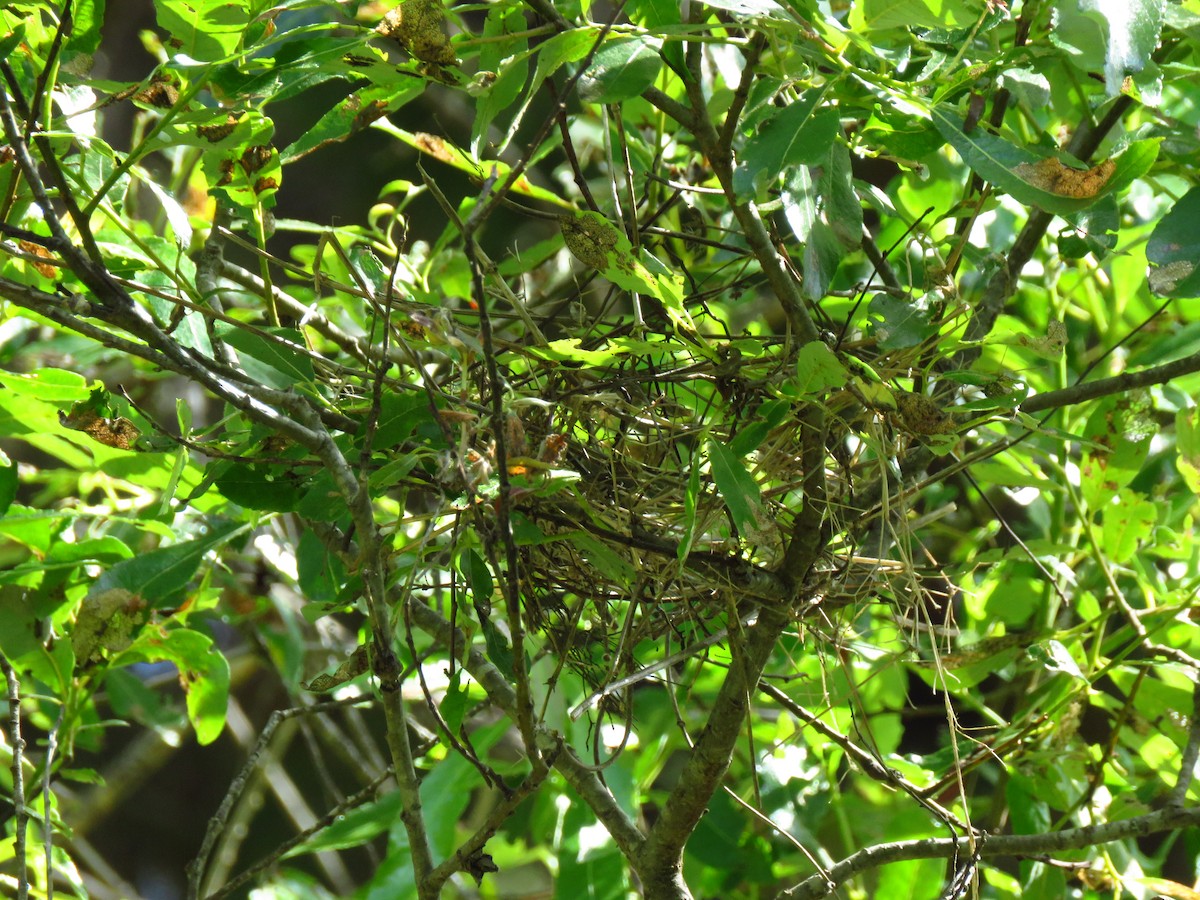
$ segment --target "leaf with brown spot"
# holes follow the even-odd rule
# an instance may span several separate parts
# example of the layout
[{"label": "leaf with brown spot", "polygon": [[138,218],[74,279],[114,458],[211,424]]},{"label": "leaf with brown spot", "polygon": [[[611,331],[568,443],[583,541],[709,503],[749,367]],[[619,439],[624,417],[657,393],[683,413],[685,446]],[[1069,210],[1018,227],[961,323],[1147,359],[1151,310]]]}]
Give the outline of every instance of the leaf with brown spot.
[{"label": "leaf with brown spot", "polygon": [[1097,196],[1116,170],[1116,164],[1111,160],[1106,160],[1087,170],[1076,169],[1065,165],[1056,158],[1048,157],[1033,163],[1022,163],[1015,168],[1014,173],[1034,186],[1061,196],[1076,199],[1085,199]]}]

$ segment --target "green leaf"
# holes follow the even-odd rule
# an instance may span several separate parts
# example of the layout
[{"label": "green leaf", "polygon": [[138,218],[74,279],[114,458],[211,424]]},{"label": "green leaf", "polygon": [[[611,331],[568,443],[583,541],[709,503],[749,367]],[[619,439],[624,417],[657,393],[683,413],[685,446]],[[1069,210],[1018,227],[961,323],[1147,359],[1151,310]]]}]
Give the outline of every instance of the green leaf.
[{"label": "green leaf", "polygon": [[[439,858],[445,858],[454,852],[458,821],[472,800],[472,791],[483,784],[482,774],[460,754],[454,753],[439,761],[422,781],[420,791],[425,829],[432,849]],[[473,746],[482,754],[494,741],[498,724],[502,732],[509,726],[505,721],[480,730],[472,739]]]},{"label": "green leaf", "polygon": [[178,51],[194,60],[209,62],[229,57],[240,45],[243,33],[256,12],[255,5],[249,2],[230,2],[226,0],[158,0],[155,5],[159,26],[170,33],[178,45]]},{"label": "green leaf", "polygon": [[228,662],[207,635],[187,628],[145,629],[133,646],[114,660],[114,664],[126,664],[138,660],[148,662],[171,661],[180,669],[180,680],[186,693],[186,706],[189,720],[195,730],[198,743],[203,746],[214,742],[223,730],[228,706],[230,671]]},{"label": "green leaf", "polygon": [[599,34],[599,29],[594,27],[572,28],[553,36],[536,47],[537,58],[537,63],[525,97],[499,147],[500,151],[505,149],[516,134],[530,105],[534,100],[546,79],[564,65],[584,58],[595,43]]},{"label": "green leaf", "polygon": [[1179,410],[1175,417],[1176,432],[1177,466],[1187,485],[1195,493],[1200,495],[1200,418],[1195,408],[1188,410]]},{"label": "green leaf", "polygon": [[797,372],[796,389],[800,395],[818,394],[844,386],[848,378],[847,370],[827,345],[820,341],[815,341],[807,344],[798,351],[797,358]]},{"label": "green leaf", "polygon": [[205,536],[148,552],[116,564],[97,579],[89,594],[119,588],[144,598],[151,608],[159,609],[175,605],[207,554],[228,542],[234,536],[249,527],[237,522],[231,522],[214,528]]},{"label": "green leaf", "polygon": [[445,695],[439,705],[439,710],[449,729],[453,733],[458,734],[472,701],[470,693],[462,684],[462,670],[456,668],[447,685]]},{"label": "green leaf", "polygon": [[[478,111],[472,127],[471,147],[478,156],[486,146],[491,125],[499,114],[513,104],[521,94],[527,83],[529,71],[529,51],[524,49],[512,58],[497,62],[497,70],[493,71],[481,61],[480,68],[489,71],[494,80],[478,105]],[[519,9],[509,10],[520,22],[524,21]]]},{"label": "green leaf", "polygon": [[896,28],[955,28],[969,26],[978,20],[984,8],[983,0],[863,0],[863,25],[870,30],[884,30]]},{"label": "green leaf", "polygon": [[628,876],[621,854],[611,840],[598,839],[596,819],[591,810],[582,802],[571,802],[562,819],[562,849],[558,856],[558,876],[555,881],[554,900],[624,900],[628,895]]},{"label": "green leaf", "polygon": [[1196,227],[1200,219],[1200,186],[1188,191],[1157,224],[1147,246],[1146,253],[1149,264],[1149,286],[1155,294],[1165,297],[1200,297],[1200,228]]},{"label": "green leaf", "polygon": [[77,373],[55,368],[42,368],[29,373],[17,373],[0,371],[0,384],[22,396],[41,400],[57,402],[78,402],[86,400],[90,393],[87,386],[87,380]]},{"label": "green leaf", "polygon": [[15,585],[0,585],[0,650],[9,660],[15,660],[39,649],[41,644],[37,637],[40,616],[29,598],[30,589]]},{"label": "green leaf", "polygon": [[[372,52],[364,48],[362,38],[333,38],[321,37],[285,41],[274,57],[256,57],[251,66],[224,65],[217,68],[209,82],[213,92],[220,100],[253,96],[259,105],[268,101],[277,103],[332,79],[361,79],[365,73],[375,80],[381,79],[403,81],[412,80],[412,74],[402,75],[392,66],[363,55]],[[370,59],[370,68],[362,68],[363,59]]]},{"label": "green leaf", "polygon": [[587,212],[559,217],[565,245],[578,260],[600,272],[610,282],[631,292],[646,294],[659,300],[671,320],[681,329],[694,333],[697,327],[685,307],[683,277],[669,269],[643,249],[640,257],[634,255],[632,245],[626,235],[598,213]]},{"label": "green leaf", "polygon": [[18,471],[16,465],[7,459],[2,450],[0,451],[0,478],[0,519],[5,515],[15,499],[18,485]]},{"label": "green leaf", "polygon": [[690,463],[686,490],[684,496],[684,502],[685,506],[683,524],[683,535],[677,549],[677,560],[682,563],[687,557],[694,543],[698,521],[697,513],[700,490],[700,458],[694,455]]},{"label": "green leaf", "polygon": [[490,611],[492,598],[495,589],[493,579],[489,568],[478,552],[473,549],[468,549],[460,560],[460,570],[466,578],[476,606]]},{"label": "green leaf", "polygon": [[630,39],[618,39],[609,41],[594,55],[588,68],[578,81],[577,91],[581,99],[587,102],[603,104],[616,103],[638,96],[655,83],[662,66],[662,60],[659,51],[660,41],[649,37],[639,37]]},{"label": "green leaf", "polygon": [[596,568],[615,580],[626,585],[632,585],[636,578],[637,573],[633,566],[606,544],[586,532],[579,531],[571,534],[569,540],[582,551],[582,555]]},{"label": "green leaf", "polygon": [[1049,640],[1031,645],[1028,649],[1029,656],[1052,672],[1061,672],[1081,681],[1087,680],[1069,651],[1059,640]]},{"label": "green leaf", "polygon": [[231,501],[246,509],[276,512],[291,512],[296,510],[302,498],[307,495],[307,486],[302,476],[277,465],[233,462],[216,463],[212,470],[214,482],[221,494]]},{"label": "green leaf", "polygon": [[879,293],[873,297],[868,308],[869,315],[877,318],[871,322],[871,333],[878,339],[880,348],[884,350],[902,349],[919,345],[937,331],[929,321],[928,310],[922,301],[915,299],[906,301],[888,294]]},{"label": "green leaf", "polygon": [[304,337],[298,330],[283,328],[266,328],[259,334],[225,323],[218,323],[216,330],[219,337],[239,352],[239,362],[249,375],[258,381],[278,389],[286,390],[300,384],[312,383],[315,379],[312,361],[304,350]]},{"label": "green leaf", "polygon": [[210,193],[223,197],[227,202],[244,209],[253,208],[259,203],[273,205],[275,195],[282,182],[282,170],[278,152],[271,144],[275,128],[272,121],[255,115],[236,122],[232,133],[206,148],[201,160],[201,166],[210,187]]},{"label": "green leaf", "polygon": [[759,487],[742,462],[728,447],[716,441],[709,441],[706,445],[710,466],[717,488],[730,512],[735,526],[741,535],[751,541],[756,540],[769,526]]},{"label": "green leaf", "polygon": [[1109,98],[1121,93],[1123,80],[1127,74],[1140,72],[1146,67],[1158,45],[1163,22],[1166,0],[1130,0],[1117,4],[1102,0],[1066,0],[1054,6],[1054,35],[1057,40],[1080,49],[1090,58],[1102,51],[1106,90]]},{"label": "green leaf", "polygon": [[791,403],[785,400],[779,399],[763,402],[754,413],[753,419],[732,438],[729,444],[730,451],[741,458],[759,448],[771,430],[779,425],[791,409]]},{"label": "green leaf", "polygon": [[426,395],[414,392],[385,392],[381,398],[379,415],[375,425],[374,449],[386,452],[401,445],[421,426],[434,423],[434,417]]},{"label": "green leaf", "polygon": [[[498,182],[504,183],[512,168],[506,163],[496,160],[480,160],[441,136],[424,133],[412,133],[396,127],[385,118],[373,123],[373,127],[444,163],[468,174],[471,178],[480,183],[494,175]],[[570,204],[554,192],[533,184],[524,176],[520,176],[513,184],[511,190],[518,194],[550,203],[561,208],[570,208]]]},{"label": "green leaf", "polygon": [[1125,565],[1131,561],[1139,545],[1149,539],[1158,516],[1157,506],[1142,495],[1126,489],[1118,492],[1117,502],[1106,505],[1103,510],[1102,542],[1104,551],[1111,561],[1118,565]]},{"label": "green leaf", "polygon": [[785,18],[789,15],[788,9],[775,0],[706,0],[705,5],[717,9],[721,9],[742,16],[759,16]]},{"label": "green leaf", "polygon": [[1129,146],[1120,156],[1084,170],[1065,165],[1055,157],[1041,156],[979,129],[964,134],[962,120],[942,105],[931,110],[934,124],[970,168],[984,179],[1023,203],[1039,207],[1048,212],[1065,216],[1094,204],[1098,199],[1124,187],[1147,171],[1157,155],[1158,139],[1137,142]]},{"label": "green leaf", "polygon": [[741,195],[751,194],[764,180],[769,184],[782,173],[798,165],[816,165],[826,158],[840,131],[839,115],[835,109],[818,108],[826,95],[827,88],[808,90],[770,119],[746,145],[740,156],[740,162],[733,179],[734,190]]},{"label": "green leaf", "polygon": [[330,825],[283,854],[282,858],[287,859],[307,854],[362,846],[388,831],[397,820],[401,810],[401,795],[399,791],[391,791],[383,794],[380,798],[348,811],[339,817]]},{"label": "green leaf", "polygon": [[583,340],[578,338],[564,338],[552,341],[543,346],[530,347],[528,352],[540,358],[551,360],[559,360],[583,363],[590,366],[600,367],[610,364],[618,356],[628,352],[626,348],[610,344],[604,345],[599,349],[588,350],[581,347]]},{"label": "green leaf", "polygon": [[101,38],[101,29],[105,16],[106,0],[76,0],[71,9],[72,26],[65,50],[65,59],[81,54],[89,56],[95,53],[99,46]]},{"label": "green leaf", "polygon": [[346,140],[366,128],[379,118],[394,112],[421,95],[426,87],[419,79],[410,79],[397,85],[370,86],[355,92],[340,101],[279,154],[281,163],[285,165],[332,144]]}]

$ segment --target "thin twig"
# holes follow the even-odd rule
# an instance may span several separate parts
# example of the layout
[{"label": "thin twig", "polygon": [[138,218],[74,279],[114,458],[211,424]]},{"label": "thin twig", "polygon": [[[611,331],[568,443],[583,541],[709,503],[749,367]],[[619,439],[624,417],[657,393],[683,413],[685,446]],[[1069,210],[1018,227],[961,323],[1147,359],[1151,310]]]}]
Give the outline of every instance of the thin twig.
[{"label": "thin twig", "polygon": [[[27,900],[29,887],[26,852],[26,832],[29,814],[25,801],[24,782],[25,742],[22,735],[20,681],[14,669],[6,657],[0,652],[0,669],[5,677],[10,730],[12,794],[12,802],[14,809],[14,857],[16,866],[17,900]],[[45,813],[49,819],[49,806]]]}]

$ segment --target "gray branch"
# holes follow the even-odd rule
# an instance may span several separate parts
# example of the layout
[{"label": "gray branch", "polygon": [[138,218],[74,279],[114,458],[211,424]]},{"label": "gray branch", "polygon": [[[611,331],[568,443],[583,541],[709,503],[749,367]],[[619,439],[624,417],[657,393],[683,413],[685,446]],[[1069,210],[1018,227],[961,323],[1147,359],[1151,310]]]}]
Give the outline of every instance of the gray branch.
[{"label": "gray branch", "polygon": [[1141,816],[1109,823],[1031,835],[1007,835],[987,837],[936,838],[882,843],[860,850],[828,869],[827,878],[819,873],[778,895],[781,900],[812,900],[830,895],[841,885],[854,876],[889,863],[915,859],[971,857],[974,842],[984,841],[978,849],[982,858],[1038,856],[1056,852],[1082,849],[1114,841],[1200,825],[1200,807],[1185,808],[1171,807]]}]

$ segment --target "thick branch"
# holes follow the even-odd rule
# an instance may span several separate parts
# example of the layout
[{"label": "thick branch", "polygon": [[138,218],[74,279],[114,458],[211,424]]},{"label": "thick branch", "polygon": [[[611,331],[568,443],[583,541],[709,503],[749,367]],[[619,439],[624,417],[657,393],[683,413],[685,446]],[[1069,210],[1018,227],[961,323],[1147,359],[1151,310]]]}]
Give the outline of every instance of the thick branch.
[{"label": "thick branch", "polygon": [[699,822],[729,766],[734,747],[742,732],[750,698],[754,693],[764,667],[790,619],[779,610],[764,610],[757,622],[746,629],[743,653],[734,652],[734,657],[703,730],[647,839],[644,850],[634,862],[643,884],[644,897],[674,900],[690,896],[681,876],[683,848]]},{"label": "thick branch", "polygon": [[[1050,853],[1087,848],[1118,840],[1200,825],[1200,807],[1185,808],[1168,808],[1145,815],[1108,823],[1040,834],[995,836],[986,838],[978,849],[982,858],[1039,856]],[[914,859],[952,858],[971,855],[973,842],[978,842],[979,838],[963,837],[956,839],[940,838],[882,843],[856,852],[828,869],[828,880],[818,874],[781,893],[779,899],[810,900],[827,896],[852,877],[888,863]]]}]

